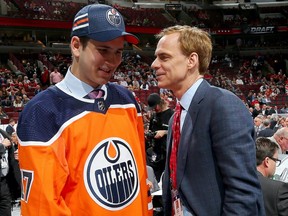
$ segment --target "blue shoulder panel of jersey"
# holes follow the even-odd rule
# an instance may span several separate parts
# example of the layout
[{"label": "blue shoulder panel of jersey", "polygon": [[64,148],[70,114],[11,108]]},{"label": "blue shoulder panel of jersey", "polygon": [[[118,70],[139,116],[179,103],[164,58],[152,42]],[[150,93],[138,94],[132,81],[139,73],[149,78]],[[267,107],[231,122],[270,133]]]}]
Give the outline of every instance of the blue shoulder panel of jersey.
[{"label": "blue shoulder panel of jersey", "polygon": [[[67,94],[55,86],[53,86],[38,94],[26,105],[20,115],[17,126],[17,133],[21,141],[34,141],[47,142],[57,133],[62,125],[70,119],[85,111],[92,111],[95,104],[85,102]],[[107,109],[110,105],[117,104],[123,105],[126,104],[134,104],[137,110],[137,114],[141,112],[140,108],[131,92],[125,88],[116,84],[108,83],[110,84],[106,84],[108,93],[105,102]]]}]

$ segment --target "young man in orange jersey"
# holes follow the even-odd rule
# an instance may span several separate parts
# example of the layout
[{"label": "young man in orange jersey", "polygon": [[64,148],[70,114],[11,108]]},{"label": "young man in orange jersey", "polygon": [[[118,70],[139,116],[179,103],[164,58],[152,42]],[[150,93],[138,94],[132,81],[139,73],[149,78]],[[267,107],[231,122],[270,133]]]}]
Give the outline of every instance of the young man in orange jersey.
[{"label": "young man in orange jersey", "polygon": [[20,143],[19,150],[20,165],[22,173],[22,190],[21,215],[26,216],[50,216],[87,215],[91,216],[136,215],[151,215],[152,211],[151,198],[148,194],[144,139],[144,128],[140,109],[133,95],[125,88],[108,82],[121,62],[125,41],[134,44],[138,43],[138,39],[133,35],[126,32],[123,18],[117,10],[107,5],[93,4],[83,8],[76,14],[73,25],[71,43],[70,43],[73,60],[72,64],[63,80],[34,97],[25,108],[21,114],[17,129]]}]

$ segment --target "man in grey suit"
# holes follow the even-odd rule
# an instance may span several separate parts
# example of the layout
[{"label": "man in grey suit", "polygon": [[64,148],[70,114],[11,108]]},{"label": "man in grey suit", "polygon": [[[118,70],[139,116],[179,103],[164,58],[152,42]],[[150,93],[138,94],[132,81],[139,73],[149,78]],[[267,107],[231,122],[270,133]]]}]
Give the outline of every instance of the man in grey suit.
[{"label": "man in grey suit", "polygon": [[248,110],[240,99],[229,91],[209,85],[203,78],[208,69],[212,53],[212,42],[208,33],[195,27],[185,26],[173,26],[163,30],[156,36],[159,40],[155,53],[156,58],[151,66],[156,72],[159,87],[172,90],[182,107],[180,119],[180,140],[176,163],[176,181],[170,167],[174,167],[174,157],[170,159],[173,137],[172,124],[174,117],[170,119],[167,140],[167,156],[163,182],[163,202],[165,215],[198,215],[202,216],[239,215],[247,215],[252,216],[265,215],[262,193],[257,175],[255,154],[254,129],[253,122]]},{"label": "man in grey suit", "polygon": [[259,137],[256,141],[256,154],[258,175],[263,193],[266,215],[269,216],[277,215],[278,216],[288,216],[288,184],[283,182],[271,179],[275,173],[276,167],[280,165],[281,161],[278,158],[278,145],[269,139],[263,137]]}]

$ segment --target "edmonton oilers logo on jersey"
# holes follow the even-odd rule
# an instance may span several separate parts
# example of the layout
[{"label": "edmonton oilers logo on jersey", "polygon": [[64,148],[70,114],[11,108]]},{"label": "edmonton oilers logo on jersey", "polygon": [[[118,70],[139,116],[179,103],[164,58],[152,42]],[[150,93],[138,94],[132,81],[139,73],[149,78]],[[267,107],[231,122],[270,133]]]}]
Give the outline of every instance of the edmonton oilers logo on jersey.
[{"label": "edmonton oilers logo on jersey", "polygon": [[133,154],[129,144],[122,139],[113,137],[102,141],[96,145],[96,146],[90,154],[85,164],[84,175],[85,187],[91,198],[99,205],[108,210],[116,211],[124,208],[132,202],[137,196],[139,192],[139,182],[137,168],[134,155]]}]

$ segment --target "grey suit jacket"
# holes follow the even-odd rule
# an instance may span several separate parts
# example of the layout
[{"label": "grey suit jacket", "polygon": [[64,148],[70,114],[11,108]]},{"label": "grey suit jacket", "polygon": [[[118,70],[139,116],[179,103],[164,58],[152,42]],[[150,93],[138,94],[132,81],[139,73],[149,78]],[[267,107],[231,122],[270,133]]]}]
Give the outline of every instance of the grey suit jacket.
[{"label": "grey suit jacket", "polygon": [[261,186],[263,193],[264,202],[266,214],[268,216],[287,216],[288,214],[288,183],[280,182],[282,181],[273,180],[263,176],[259,171],[258,173],[258,177],[260,181]]},{"label": "grey suit jacket", "polygon": [[[206,216],[234,215],[249,216],[265,215],[262,193],[256,171],[256,166],[254,136],[254,128],[252,118],[244,104],[237,96],[226,90],[209,85],[207,81],[203,81],[197,90],[191,103],[183,125],[178,153],[177,174],[177,185],[180,197],[186,208],[195,215]],[[173,118],[171,118],[168,134],[167,147],[167,156],[166,165],[163,182],[163,200],[165,212],[167,216],[171,215],[171,199],[169,161],[171,151],[172,139],[171,125]]]}]

